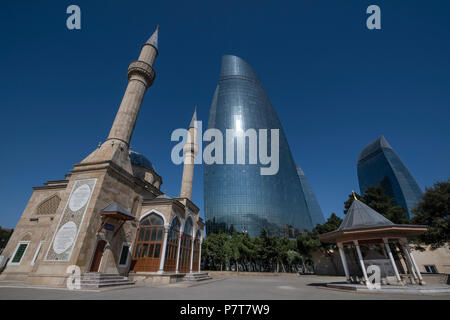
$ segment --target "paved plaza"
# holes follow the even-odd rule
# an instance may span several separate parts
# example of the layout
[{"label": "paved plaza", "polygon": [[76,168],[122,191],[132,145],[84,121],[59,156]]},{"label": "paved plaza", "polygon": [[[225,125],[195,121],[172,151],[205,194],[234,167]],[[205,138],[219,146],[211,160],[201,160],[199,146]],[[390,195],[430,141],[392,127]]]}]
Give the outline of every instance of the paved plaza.
[{"label": "paved plaza", "polygon": [[279,299],[283,300],[338,299],[352,300],[357,299],[367,300],[378,299],[417,299],[430,300],[441,299],[450,300],[450,294],[385,294],[349,292],[324,288],[323,284],[327,282],[343,281],[342,277],[304,276],[294,277],[280,276],[272,277],[266,276],[250,277],[242,276],[238,277],[232,276],[225,276],[221,278],[217,277],[207,282],[193,284],[183,282],[157,287],[135,287],[116,289],[106,289],[95,291],[74,291],[66,289],[34,288],[24,286],[18,283],[6,282],[0,282],[0,299],[27,299],[100,300],[136,299],[145,300],[159,299],[164,300],[176,300],[181,299],[186,300],[242,300],[246,299],[259,300],[266,300]]}]

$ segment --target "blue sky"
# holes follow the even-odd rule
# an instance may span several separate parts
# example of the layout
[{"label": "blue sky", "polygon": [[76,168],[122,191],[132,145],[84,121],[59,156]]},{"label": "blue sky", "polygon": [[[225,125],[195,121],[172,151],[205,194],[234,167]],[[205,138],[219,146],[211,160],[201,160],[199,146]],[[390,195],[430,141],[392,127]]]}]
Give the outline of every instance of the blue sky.
[{"label": "blue sky", "polygon": [[[160,53],[154,66],[158,77],[145,96],[132,141],[133,149],[148,156],[163,179],[162,190],[175,197],[179,193],[182,168],[171,163],[170,152],[174,144],[170,140],[171,131],[188,125],[196,103],[199,117],[206,124],[212,97],[218,78],[221,56],[226,53],[240,56],[256,70],[282,122],[295,160],[304,169],[326,217],[335,212],[342,217],[343,203],[352,189],[359,190],[356,172],[356,161],[362,148],[382,133],[397,152],[422,188],[450,177],[449,119],[450,115],[450,3],[446,1],[366,1],[362,0],[278,1],[94,1],[14,1],[2,3],[0,22],[2,45],[0,52],[0,82],[1,102],[0,133],[2,137],[0,195],[2,206],[0,226],[14,228],[32,192],[32,188],[50,180],[58,180],[106,138],[127,84],[126,73],[129,62],[137,58],[142,45],[152,33],[156,24],[160,24]],[[370,31],[365,26],[366,8],[373,3],[381,7],[382,30]],[[66,28],[66,8],[73,3],[79,5],[82,13],[82,30],[71,31]],[[203,210],[203,183],[201,166],[196,166],[193,199]]]}]

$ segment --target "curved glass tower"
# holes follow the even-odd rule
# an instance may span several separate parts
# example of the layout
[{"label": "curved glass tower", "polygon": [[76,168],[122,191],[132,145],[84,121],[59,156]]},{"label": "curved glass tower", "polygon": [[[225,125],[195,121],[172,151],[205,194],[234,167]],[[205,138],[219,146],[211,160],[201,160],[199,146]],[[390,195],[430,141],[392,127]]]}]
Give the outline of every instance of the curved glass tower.
[{"label": "curved glass tower", "polygon": [[411,209],[421,200],[422,192],[419,186],[405,165],[383,136],[380,137],[365,147],[361,152],[358,159],[357,170],[360,189],[362,194],[370,186],[381,186],[387,195],[396,199],[397,205],[401,206],[407,209],[408,218],[412,217]]},{"label": "curved glass tower", "polygon": [[[273,175],[261,175],[260,168],[268,166],[261,165],[259,161],[255,164],[249,164],[248,153],[250,143],[245,143],[246,159],[245,164],[213,164],[204,166],[204,193],[207,233],[213,233],[222,230],[226,231],[233,227],[238,232],[247,232],[252,236],[258,236],[263,228],[270,234],[283,235],[286,228],[295,228],[300,231],[312,229],[313,224],[308,209],[294,161],[279,119],[262,85],[253,69],[244,60],[235,56],[227,55],[222,58],[221,74],[214,94],[210,112],[208,127],[219,129],[223,134],[225,140],[226,129],[239,129],[243,131],[250,129],[269,129],[279,129],[279,171]],[[268,154],[270,154],[270,134],[268,134]],[[226,159],[226,147],[223,152]]]},{"label": "curved glass tower", "polygon": [[314,227],[318,224],[322,224],[325,222],[322,211],[320,207],[316,197],[312,190],[312,189],[307,179],[305,174],[301,168],[301,167],[296,165],[298,177],[299,177],[303,193],[305,199],[309,214],[311,218]]}]

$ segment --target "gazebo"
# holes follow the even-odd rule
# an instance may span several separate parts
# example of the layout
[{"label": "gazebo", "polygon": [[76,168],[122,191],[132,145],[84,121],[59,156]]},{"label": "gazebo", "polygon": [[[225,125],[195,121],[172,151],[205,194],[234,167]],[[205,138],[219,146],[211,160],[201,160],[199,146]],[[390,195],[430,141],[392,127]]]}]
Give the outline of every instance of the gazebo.
[{"label": "gazebo", "polygon": [[403,251],[407,268],[411,276],[411,283],[425,284],[408,243],[407,238],[419,235],[427,231],[427,226],[418,225],[395,224],[362,202],[357,199],[355,194],[353,193],[355,199],[348,211],[345,218],[337,230],[325,234],[319,235],[319,241],[326,243],[337,243],[347,282],[352,282],[344,250],[344,246],[353,245],[356,249],[358,258],[365,284],[369,284],[367,273],[360,247],[360,245],[368,245],[373,246],[380,245],[382,252],[389,258],[392,269],[398,284],[405,285],[400,275],[391,250],[389,243],[396,243]]}]

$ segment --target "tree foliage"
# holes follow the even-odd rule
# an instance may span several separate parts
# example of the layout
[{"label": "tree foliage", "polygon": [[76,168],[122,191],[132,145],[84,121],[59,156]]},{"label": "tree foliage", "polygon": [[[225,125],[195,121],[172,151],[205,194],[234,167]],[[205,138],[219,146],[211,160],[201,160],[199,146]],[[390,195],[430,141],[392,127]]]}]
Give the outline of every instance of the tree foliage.
[{"label": "tree foliage", "polygon": [[252,238],[246,233],[242,234],[238,233],[234,230],[231,234],[227,233],[211,234],[203,241],[202,252],[202,259],[203,269],[212,270],[257,271],[278,272],[307,272],[306,264],[311,258],[312,251],[320,250],[326,254],[332,247],[332,245],[323,245],[318,239],[318,234],[334,231],[340,224],[343,221],[333,213],[327,221],[322,225],[318,225],[313,230],[299,234],[295,240],[275,236],[271,236],[263,229],[259,237]]},{"label": "tree foliage", "polygon": [[8,242],[8,241],[12,234],[13,230],[3,229],[2,229],[0,225],[0,252],[1,254],[1,250],[5,247]]},{"label": "tree foliage", "polygon": [[426,233],[419,237],[419,242],[429,245],[433,248],[437,248],[442,246],[446,243],[450,243],[450,179],[449,181],[436,183],[430,188],[427,187],[421,201],[413,210],[414,216],[411,221],[412,223],[422,225],[428,225],[428,230]]}]

